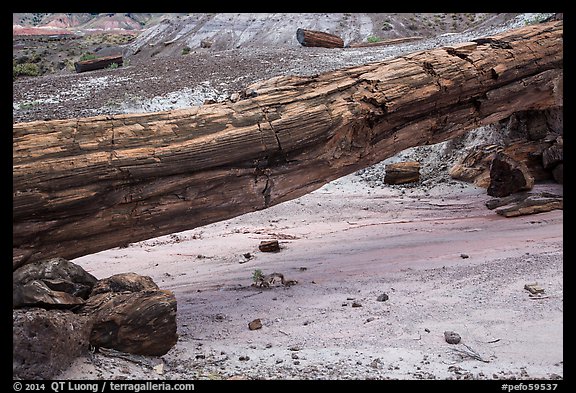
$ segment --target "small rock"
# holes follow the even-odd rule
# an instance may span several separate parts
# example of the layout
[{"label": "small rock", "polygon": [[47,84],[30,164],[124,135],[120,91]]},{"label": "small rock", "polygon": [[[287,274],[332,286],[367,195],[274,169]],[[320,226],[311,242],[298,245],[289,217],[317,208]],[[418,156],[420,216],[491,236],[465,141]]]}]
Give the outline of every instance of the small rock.
[{"label": "small rock", "polygon": [[460,343],[461,339],[461,337],[458,333],[451,331],[445,331],[444,333],[445,341],[450,344],[456,344]]},{"label": "small rock", "polygon": [[352,307],[362,307],[362,306],[359,302],[355,301],[352,303]]},{"label": "small rock", "polygon": [[366,323],[374,321],[375,319],[374,317],[370,317],[366,319]]},{"label": "small rock", "polygon": [[240,361],[246,361],[250,360],[250,357],[246,355],[247,356],[241,356],[237,359]]},{"label": "small rock", "polygon": [[296,360],[292,363],[295,365],[299,365],[300,363],[300,361]]},{"label": "small rock", "polygon": [[428,333],[430,333],[430,330],[427,328],[425,328],[424,331]]},{"label": "small rock", "polygon": [[252,330],[256,330],[262,328],[262,324],[260,319],[256,319],[252,321],[248,324],[249,329]]},{"label": "small rock", "polygon": [[544,293],[544,289],[541,287],[536,283],[531,283],[533,284],[525,284],[524,289],[528,290],[530,293],[535,294],[539,294]]},{"label": "small rock", "polygon": [[298,355],[296,353],[292,353],[291,356],[292,359],[299,359]]},{"label": "small rock", "polygon": [[376,300],[382,302],[386,301],[390,298],[389,297],[386,293],[382,293],[384,294],[379,295]]},{"label": "small rock", "polygon": [[469,255],[463,253],[459,255],[461,256],[460,257],[463,259],[469,258]]}]

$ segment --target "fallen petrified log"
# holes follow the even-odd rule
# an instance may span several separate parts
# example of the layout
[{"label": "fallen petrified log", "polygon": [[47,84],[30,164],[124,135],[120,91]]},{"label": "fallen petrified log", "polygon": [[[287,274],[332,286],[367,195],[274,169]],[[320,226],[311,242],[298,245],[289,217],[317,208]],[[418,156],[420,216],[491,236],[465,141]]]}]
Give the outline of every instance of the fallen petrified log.
[{"label": "fallen petrified log", "polygon": [[419,181],[420,175],[420,163],[416,161],[410,161],[406,162],[401,162],[389,164],[385,165],[385,172],[384,183],[393,185],[398,184],[402,184],[415,182]]},{"label": "fallen petrified log", "polygon": [[563,25],[562,21],[528,26],[465,44],[412,53],[395,59],[347,68],[310,77],[281,76],[249,86],[250,98],[177,110],[143,114],[107,115],[67,120],[38,121],[13,125],[13,267],[58,255],[69,259],[138,241],[205,225],[271,206],[306,194],[333,180],[386,159],[409,147],[436,143],[451,139],[477,127],[507,118],[514,112],[563,106]]},{"label": "fallen petrified log", "polygon": [[77,73],[89,71],[106,68],[114,64],[118,66],[123,66],[123,59],[121,55],[119,56],[108,56],[87,60],[76,62],[74,64],[75,69]]},{"label": "fallen petrified log", "polygon": [[343,40],[339,37],[335,35],[324,32],[299,28],[298,28],[296,32],[296,37],[298,41],[302,46],[309,47],[341,48],[343,48],[344,44]]}]

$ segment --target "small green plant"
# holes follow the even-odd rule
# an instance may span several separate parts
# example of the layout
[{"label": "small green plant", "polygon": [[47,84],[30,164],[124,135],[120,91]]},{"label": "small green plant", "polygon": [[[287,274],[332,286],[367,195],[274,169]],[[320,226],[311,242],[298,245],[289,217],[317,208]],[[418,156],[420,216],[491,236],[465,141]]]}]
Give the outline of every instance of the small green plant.
[{"label": "small green plant", "polygon": [[264,274],[263,273],[260,269],[255,269],[252,275],[252,278],[253,282],[257,283],[257,282],[262,280],[264,278]]},{"label": "small green plant", "polygon": [[380,37],[374,36],[371,36],[367,37],[367,42],[372,43],[380,42],[382,39]]},{"label": "small green plant", "polygon": [[116,62],[112,63],[107,67],[110,69],[117,69],[119,67],[118,63],[114,63]]},{"label": "small green plant", "polygon": [[21,76],[36,76],[40,75],[40,68],[38,64],[34,63],[24,63],[20,64],[13,64],[13,78],[15,78]]},{"label": "small green plant", "polygon": [[191,49],[192,48],[190,48],[186,46],[186,48],[185,46],[182,50],[182,55],[186,55],[190,53]]},{"label": "small green plant", "polygon": [[94,54],[89,53],[85,53],[80,57],[80,61],[83,61],[96,59],[96,55]]}]

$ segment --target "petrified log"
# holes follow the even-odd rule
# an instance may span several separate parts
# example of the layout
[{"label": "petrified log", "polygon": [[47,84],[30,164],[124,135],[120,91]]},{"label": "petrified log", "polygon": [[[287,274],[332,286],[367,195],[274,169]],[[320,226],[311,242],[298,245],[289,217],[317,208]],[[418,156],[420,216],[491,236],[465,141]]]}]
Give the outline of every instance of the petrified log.
[{"label": "petrified log", "polygon": [[76,62],[74,64],[76,72],[78,73],[100,69],[106,68],[114,64],[118,66],[123,66],[123,60],[122,56],[106,56],[93,59]]},{"label": "petrified log", "polygon": [[339,37],[335,35],[324,32],[298,28],[296,33],[296,37],[298,41],[302,46],[309,47],[341,48],[343,48],[344,44],[343,40]]},{"label": "petrified log", "polygon": [[333,180],[379,162],[410,147],[441,142],[463,134],[472,129],[504,119],[518,111],[562,107],[563,21],[529,26],[460,46],[417,52],[394,59],[307,77],[278,77],[249,86],[252,96],[243,100],[147,114],[106,115],[68,120],[38,121],[13,125],[13,266],[55,256],[73,258],[133,242],[193,228],[265,208],[306,194]]},{"label": "petrified log", "polygon": [[521,191],[533,189],[534,179],[525,164],[514,159],[502,152],[497,152],[490,166],[490,183],[487,190],[487,194],[491,196],[500,197],[506,196]]},{"label": "petrified log", "polygon": [[419,180],[420,174],[420,163],[416,161],[410,161],[406,162],[401,162],[389,164],[385,165],[385,172],[384,183],[393,185],[398,184],[402,184],[416,182]]},{"label": "petrified log", "polygon": [[[486,202],[486,207],[490,209],[495,209],[497,214],[507,217],[512,217],[549,211],[557,209],[563,209],[563,197],[559,195],[544,192],[535,194],[536,193],[521,192],[501,198],[495,198]],[[500,209],[495,208],[502,206],[508,206]]]}]

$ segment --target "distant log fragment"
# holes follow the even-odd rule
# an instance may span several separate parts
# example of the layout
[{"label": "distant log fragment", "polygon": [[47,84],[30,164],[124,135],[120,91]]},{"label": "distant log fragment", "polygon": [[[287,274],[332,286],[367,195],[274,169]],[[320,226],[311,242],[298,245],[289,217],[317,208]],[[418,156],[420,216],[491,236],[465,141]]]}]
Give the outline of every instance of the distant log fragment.
[{"label": "distant log fragment", "polygon": [[338,36],[323,32],[298,28],[296,33],[296,37],[298,41],[302,46],[309,47],[341,48],[345,47],[342,39]]},{"label": "distant log fragment", "polygon": [[[13,202],[13,267],[56,256],[69,259],[138,241],[194,228],[262,209],[305,195],[338,178],[379,162],[411,147],[438,143],[462,135],[470,130],[508,118],[513,112],[563,107],[563,21],[527,26],[463,46],[439,48],[407,54],[397,58],[343,69],[312,76],[279,76],[247,87],[253,94],[242,100],[154,113],[107,115],[65,120],[39,121],[13,124]],[[498,67],[498,78],[489,71]]]},{"label": "distant log fragment", "polygon": [[74,63],[75,69],[77,73],[89,71],[106,68],[114,64],[118,66],[123,66],[123,60],[122,56],[107,56],[94,59],[87,60],[81,61]]},{"label": "distant log fragment", "polygon": [[280,250],[279,242],[276,240],[272,240],[274,241],[262,241],[259,245],[259,250],[263,252],[279,252]]},{"label": "distant log fragment", "polygon": [[384,183],[393,185],[400,184],[410,183],[419,181],[420,173],[420,166],[419,162],[415,161],[410,161],[406,162],[401,162],[389,164],[385,165],[385,172]]}]

